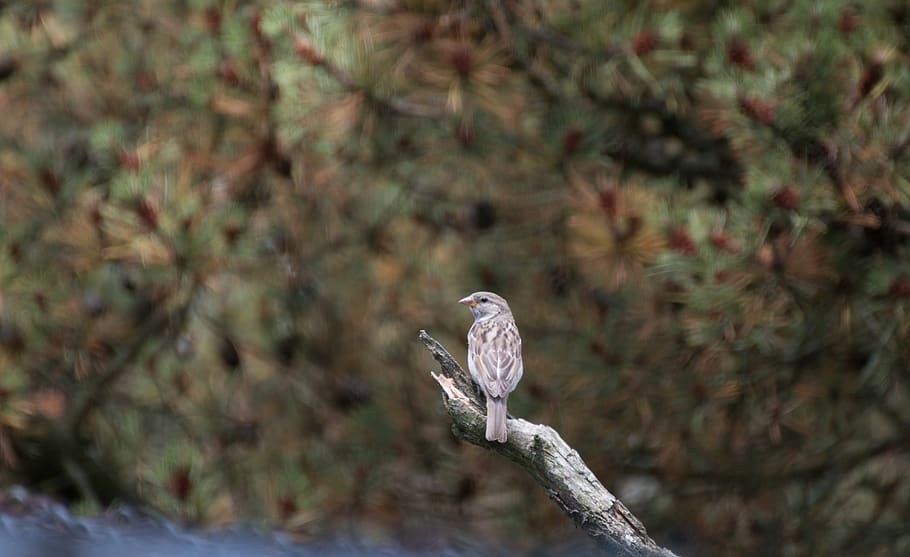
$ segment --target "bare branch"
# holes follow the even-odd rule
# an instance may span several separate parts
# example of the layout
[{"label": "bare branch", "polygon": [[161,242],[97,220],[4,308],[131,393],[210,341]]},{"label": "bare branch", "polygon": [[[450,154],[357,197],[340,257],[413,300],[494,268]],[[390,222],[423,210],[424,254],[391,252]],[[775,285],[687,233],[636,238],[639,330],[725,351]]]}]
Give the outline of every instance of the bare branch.
[{"label": "bare branch", "polygon": [[497,452],[523,467],[545,489],[552,500],[584,531],[613,555],[675,557],[672,552],[657,545],[647,534],[645,527],[624,505],[620,500],[607,490],[585,464],[578,453],[567,444],[553,428],[514,418],[508,420],[508,443],[492,443],[485,440],[485,418],[481,403],[469,376],[439,342],[422,330],[418,336],[440,365],[441,374],[432,374],[443,389],[445,406],[453,423],[453,431],[457,437],[481,447]]}]

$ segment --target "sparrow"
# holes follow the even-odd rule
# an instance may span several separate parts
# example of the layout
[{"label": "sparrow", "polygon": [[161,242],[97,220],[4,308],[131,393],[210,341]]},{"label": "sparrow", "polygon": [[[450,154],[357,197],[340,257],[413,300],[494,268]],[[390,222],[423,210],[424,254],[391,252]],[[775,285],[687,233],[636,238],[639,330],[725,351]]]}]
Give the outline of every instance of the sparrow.
[{"label": "sparrow", "polygon": [[473,380],[485,395],[487,408],[486,439],[503,443],[507,442],[507,398],[516,387],[523,374],[523,367],[521,351],[521,339],[509,305],[504,298],[492,292],[476,292],[458,301],[468,306],[475,319],[467,334],[468,350],[468,367]]}]

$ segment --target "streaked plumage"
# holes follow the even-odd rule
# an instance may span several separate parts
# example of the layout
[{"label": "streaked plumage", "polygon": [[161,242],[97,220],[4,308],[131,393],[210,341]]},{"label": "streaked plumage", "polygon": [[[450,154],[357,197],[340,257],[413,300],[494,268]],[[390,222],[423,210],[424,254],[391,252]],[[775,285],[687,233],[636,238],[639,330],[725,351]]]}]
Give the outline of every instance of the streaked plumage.
[{"label": "streaked plumage", "polygon": [[469,306],[475,320],[468,333],[468,366],[472,377],[487,398],[487,418],[486,439],[491,441],[507,442],[507,397],[516,387],[523,374],[520,335],[507,302],[499,295],[489,292],[476,292],[458,302]]}]

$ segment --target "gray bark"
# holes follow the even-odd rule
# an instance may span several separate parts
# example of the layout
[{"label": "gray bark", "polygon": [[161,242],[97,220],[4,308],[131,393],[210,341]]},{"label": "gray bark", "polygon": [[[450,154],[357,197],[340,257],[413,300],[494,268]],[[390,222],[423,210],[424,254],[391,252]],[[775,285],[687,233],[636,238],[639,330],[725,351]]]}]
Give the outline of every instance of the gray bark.
[{"label": "gray bark", "polygon": [[452,422],[453,431],[456,437],[505,456],[525,469],[546,491],[549,496],[573,522],[612,555],[636,557],[643,556],[676,557],[674,553],[657,545],[648,535],[644,526],[625,506],[622,502],[604,487],[575,450],[570,447],[553,428],[516,418],[508,419],[508,441],[504,443],[486,441],[484,407],[481,395],[477,393],[470,377],[440,343],[421,329],[419,337],[440,365],[441,374],[430,372],[443,390],[443,402]]}]

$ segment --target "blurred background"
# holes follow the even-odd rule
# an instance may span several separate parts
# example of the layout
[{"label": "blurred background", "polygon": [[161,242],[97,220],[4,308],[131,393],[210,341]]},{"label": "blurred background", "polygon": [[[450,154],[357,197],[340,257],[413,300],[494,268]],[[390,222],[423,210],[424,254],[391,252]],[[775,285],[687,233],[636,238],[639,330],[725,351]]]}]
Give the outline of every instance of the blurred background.
[{"label": "blurred background", "polygon": [[906,555],[910,550],[910,436],[910,6],[904,1],[591,1],[587,0],[391,1],[38,0],[0,2],[0,483],[52,494],[82,513],[96,513],[115,500],[142,501],[178,520],[207,525],[249,521],[314,539],[354,530],[380,539],[407,541],[445,530],[524,554],[581,536],[522,469],[489,452],[455,441],[417,331],[424,327],[463,362],[470,315],[456,300],[474,290],[494,290],[509,299],[524,339],[525,376],[509,403],[513,415],[554,426],[662,544],[693,555]]}]

